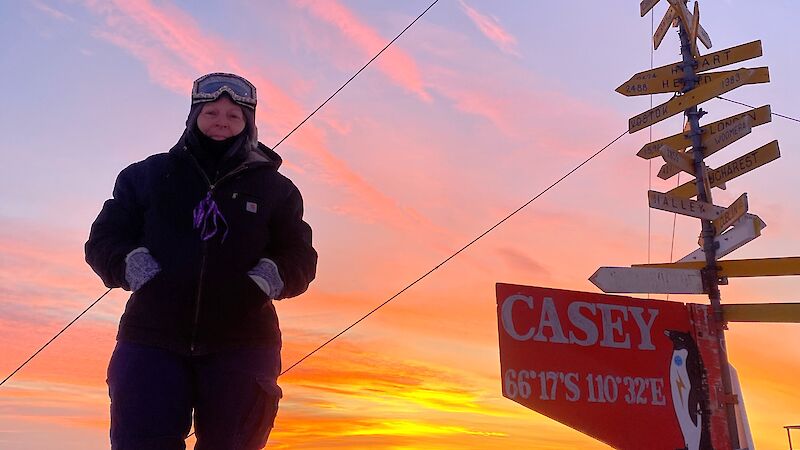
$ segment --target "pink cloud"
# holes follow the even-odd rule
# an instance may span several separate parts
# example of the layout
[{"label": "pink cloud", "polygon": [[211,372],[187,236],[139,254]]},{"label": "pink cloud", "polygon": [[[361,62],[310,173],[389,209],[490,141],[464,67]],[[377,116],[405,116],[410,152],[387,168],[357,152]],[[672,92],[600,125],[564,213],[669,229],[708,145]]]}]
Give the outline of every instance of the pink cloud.
[{"label": "pink cloud", "polygon": [[[263,135],[282,136],[308,114],[306,109],[270,80],[241,63],[245,58],[223,40],[205,33],[191,16],[169,3],[154,4],[148,0],[128,1],[117,1],[112,4],[89,1],[85,2],[90,10],[104,18],[106,28],[96,31],[95,35],[129,52],[144,63],[152,80],[177,93],[188,94],[188,88],[198,73],[220,70],[241,73],[253,81],[258,87],[261,100],[258,123]],[[292,137],[292,144],[301,150],[315,168],[315,174],[326,183],[343,188],[355,195],[358,201],[332,206],[367,221],[379,220],[403,227],[417,225],[421,218],[411,210],[401,207],[393,200],[368,183],[331,152],[320,129],[308,123]],[[413,66],[402,53],[389,58],[386,64],[395,79],[421,95],[425,94],[414,74]],[[343,26],[351,17],[348,12],[334,4],[324,7],[320,5],[311,8]],[[373,31],[356,25],[355,35],[368,42],[377,42],[381,39]],[[412,69],[394,70],[407,67]]]},{"label": "pink cloud", "polygon": [[516,56],[521,56],[516,48],[517,44],[516,38],[503,28],[500,25],[496,19],[482,14],[474,8],[466,4],[463,0],[459,0],[460,5],[464,11],[483,35],[493,42],[499,48],[504,52]]},{"label": "pink cloud", "polygon": [[[366,57],[372,57],[389,42],[389,39],[382,37],[376,30],[365,23],[350,10],[337,1],[329,1],[323,2],[304,0],[296,0],[295,4],[307,10],[318,18],[334,26],[354,44],[360,48]],[[381,71],[385,73],[391,80],[408,91],[416,94],[424,101],[431,101],[431,97],[426,91],[416,63],[412,57],[397,47],[389,49],[376,60]]]}]

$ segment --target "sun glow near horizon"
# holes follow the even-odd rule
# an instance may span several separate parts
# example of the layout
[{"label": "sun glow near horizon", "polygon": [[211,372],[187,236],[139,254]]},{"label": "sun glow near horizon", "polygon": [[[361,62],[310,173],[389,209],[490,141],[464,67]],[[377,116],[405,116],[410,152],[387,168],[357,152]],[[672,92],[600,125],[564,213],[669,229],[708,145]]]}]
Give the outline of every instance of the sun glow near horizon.
[{"label": "sun glow near horizon", "polygon": [[[438,3],[398,41],[277,149],[286,162],[282,168],[300,187],[320,258],[317,279],[302,297],[277,303],[283,334],[284,369],[428,271],[623,132],[628,118],[649,108],[648,98],[626,99],[613,91],[621,81],[650,66],[650,19],[638,17],[635,2],[548,2],[462,0]],[[120,169],[153,153],[167,151],[183,130],[191,81],[204,71],[227,70],[244,73],[259,87],[258,123],[261,141],[273,146],[430,3],[418,1],[390,5],[347,0],[191,5],[178,2],[140,0],[121,2],[34,0],[3,5],[0,33],[12,44],[0,49],[3,67],[16,78],[0,128],[4,139],[0,187],[0,369],[9,373],[106,289],[83,261],[83,242]],[[604,449],[609,447],[502,397],[494,285],[501,282],[597,292],[587,279],[598,267],[677,259],[696,248],[698,223],[688,218],[674,216],[647,208],[646,189],[670,190],[676,181],[656,179],[649,164],[634,155],[650,136],[645,131],[625,137],[531,205],[354,328],[280,378],[284,396],[268,448],[307,449]],[[127,294],[116,289],[0,389],[0,447],[21,450],[107,448],[109,419],[105,370]],[[733,324],[727,332],[729,357],[738,370],[757,448],[784,448],[787,425],[800,422],[796,378],[800,371],[798,324]],[[800,126],[777,117],[714,157],[713,167],[775,139],[780,139],[782,158],[715,191],[715,204],[726,204],[748,191],[751,209],[769,224],[758,239],[734,253],[736,259],[800,255],[800,240],[793,231],[800,215],[787,180],[795,180]],[[753,64],[770,66],[771,83],[734,91],[726,96],[755,105],[771,104],[773,112],[797,116],[798,93],[793,83],[800,68],[792,44],[797,5],[726,6],[704,1],[702,19],[718,50],[761,38],[765,55]],[[721,289],[724,303],[791,301],[798,286],[796,276],[777,279],[733,280]],[[653,58],[655,67],[676,60],[678,39],[671,31]],[[709,101],[709,122],[743,111],[740,106]],[[681,131],[677,118],[653,126],[653,140]],[[705,296],[673,295],[669,299],[706,304]]]}]

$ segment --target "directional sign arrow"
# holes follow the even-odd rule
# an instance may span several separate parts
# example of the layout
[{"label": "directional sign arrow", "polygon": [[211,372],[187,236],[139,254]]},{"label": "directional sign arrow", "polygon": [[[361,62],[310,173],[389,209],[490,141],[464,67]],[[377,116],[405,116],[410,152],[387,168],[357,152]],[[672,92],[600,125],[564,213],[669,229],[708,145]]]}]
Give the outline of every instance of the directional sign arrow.
[{"label": "directional sign arrow", "polygon": [[669,28],[677,17],[677,12],[671,5],[665,14],[662,18],[653,36],[653,42],[654,50],[657,50],[666,34]]},{"label": "directional sign arrow", "polygon": [[[727,255],[758,237],[761,235],[761,231],[766,225],[758,216],[751,214],[747,214],[737,221],[732,228],[721,235],[715,237],[714,242],[718,247],[715,252],[716,258],[721,258]],[[704,249],[699,248],[679,260],[678,262],[706,261]]]},{"label": "directional sign arrow", "polygon": [[666,164],[695,176],[694,161],[690,154],[677,151],[666,145],[664,145],[660,148],[660,152]]},{"label": "directional sign arrow", "polygon": [[[696,65],[695,73],[703,72],[758,57],[762,55],[762,48],[761,41],[759,40],[704,55],[693,59]],[[654,79],[659,81],[680,78],[683,76],[683,62],[677,62],[672,64],[666,65],[640,72],[634,75],[627,81],[617,88],[618,93],[627,85]]]},{"label": "directional sign arrow", "polygon": [[748,207],[748,198],[746,193],[744,193],[735,201],[716,219],[711,222],[715,231],[715,235],[718,235],[732,225],[747,213]]},{"label": "directional sign arrow", "polygon": [[[724,132],[705,135],[701,138],[701,144],[703,151],[704,157],[714,153],[740,139],[750,133],[752,129],[749,116],[745,116],[742,120],[738,121]],[[662,179],[668,179],[680,172],[682,169],[676,166],[669,164],[664,164],[660,169],[657,176]],[[693,153],[688,149],[684,154],[690,157]]]},{"label": "directional sign arrow", "polygon": [[[701,127],[702,141],[702,146],[707,148],[704,152],[704,158],[713,153],[708,150],[718,145],[714,152],[725,146],[719,146],[725,140],[725,136],[731,133],[732,129],[736,128],[745,117],[750,117],[750,128],[771,122],[771,110],[769,104],[761,107],[716,121]],[[680,133],[644,145],[636,155],[642,158],[651,159],[660,156],[660,147],[665,144],[674,149],[679,150],[692,146],[691,140],[687,135]],[[721,141],[715,145],[714,141]]]},{"label": "directional sign arrow", "polygon": [[739,69],[732,75],[717,82],[702,85],[679,96],[674,97],[667,102],[629,119],[629,133],[633,133],[682,112],[687,109],[722,94],[744,85],[756,82],[763,82],[754,77],[756,70],[752,69]]},{"label": "directional sign arrow", "polygon": [[761,322],[784,323],[800,323],[800,303],[768,303],[764,304],[726,304],[722,305],[723,316],[726,321],[735,322]]},{"label": "directional sign arrow", "polygon": [[[748,134],[752,131],[753,121],[750,116],[745,115],[741,120],[735,122],[731,125],[726,127],[721,131],[714,132],[712,128],[710,133],[701,137],[701,145],[703,148],[703,156],[706,157],[729,145]],[[771,113],[769,115],[771,120]]]},{"label": "directional sign arrow", "polygon": [[605,293],[655,293],[700,294],[704,293],[701,274],[699,269],[672,269],[629,267],[601,267],[588,279]]},{"label": "directional sign arrow", "polygon": [[685,198],[675,197],[655,191],[651,190],[648,193],[649,206],[653,208],[707,220],[715,220],[725,209],[709,203],[696,201]]},{"label": "directional sign arrow", "polygon": [[660,0],[642,0],[640,3],[640,17],[644,17],[659,1]]},{"label": "directional sign arrow", "polygon": [[[621,94],[627,96],[636,96],[653,94],[683,92],[685,81],[681,75],[666,78],[654,78],[643,80],[639,80],[624,84],[618,87],[616,91]],[[696,85],[702,85],[712,83],[733,75],[738,71],[737,70],[710,72],[697,74],[697,78]],[[758,70],[750,84],[769,82],[769,75],[766,67],[753,69]]]},{"label": "directional sign arrow", "polygon": [[[724,165],[707,173],[710,181],[708,188],[715,187],[772,161],[780,157],[780,153],[777,140],[775,140]],[[694,180],[683,184],[667,192],[667,194],[674,197],[689,198],[696,196],[697,192]]]},{"label": "directional sign arrow", "polygon": [[[679,19],[683,22],[684,26],[687,31],[691,31],[694,20],[692,13],[690,13],[683,0],[668,0],[672,7],[677,9]],[[697,32],[697,36],[706,48],[711,48],[712,44],[710,38],[705,30],[698,23]]]},{"label": "directional sign arrow", "polygon": [[[746,259],[740,260],[724,260],[715,262],[720,269],[719,277],[744,277],[777,276],[800,275],[800,257],[784,257],[782,258]],[[700,262],[686,262],[651,264],[643,264],[635,265],[632,267],[653,268],[678,269],[692,269],[701,270],[705,265],[705,261]]]},{"label": "directional sign arrow", "polygon": [[693,15],[689,29],[690,38],[692,54],[695,57],[699,57],[699,53],[696,42],[699,34],[704,34],[704,38],[707,39],[708,44],[707,48],[710,48],[711,45],[710,38],[700,25],[700,21],[699,2],[695,1]]}]

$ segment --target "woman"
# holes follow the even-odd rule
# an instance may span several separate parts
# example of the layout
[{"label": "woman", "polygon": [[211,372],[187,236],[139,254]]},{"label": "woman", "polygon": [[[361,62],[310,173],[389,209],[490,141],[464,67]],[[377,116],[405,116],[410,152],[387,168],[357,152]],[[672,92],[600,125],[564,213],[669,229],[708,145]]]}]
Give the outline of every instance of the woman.
[{"label": "woman", "polygon": [[86,260],[108,287],[120,287],[133,291],[120,322],[116,346],[107,370],[111,405],[111,441],[113,450],[184,449],[193,414],[198,450],[261,449],[266,443],[282,393],[276,382],[280,369],[281,334],[272,301],[299,295],[305,291],[315,275],[317,255],[312,246],[311,229],[304,221],[301,194],[289,179],[277,172],[282,160],[275,152],[258,142],[255,121],[256,89],[250,82],[234,74],[210,73],[194,81],[191,107],[183,135],[169,152],[157,154],[124,169],[118,176],[111,200],[107,200],[92,227],[86,247]]}]

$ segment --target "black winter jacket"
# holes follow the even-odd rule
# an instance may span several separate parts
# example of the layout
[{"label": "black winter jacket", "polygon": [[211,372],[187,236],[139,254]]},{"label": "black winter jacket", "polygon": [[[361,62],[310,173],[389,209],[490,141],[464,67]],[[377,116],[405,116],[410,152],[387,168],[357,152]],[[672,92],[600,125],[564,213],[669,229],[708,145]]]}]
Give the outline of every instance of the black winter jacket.
[{"label": "black winter jacket", "polygon": [[[85,248],[87,261],[108,287],[128,288],[125,278],[125,256],[136,247],[146,247],[161,267],[161,271],[130,296],[119,326],[118,339],[166,348],[183,353],[201,354],[229,347],[274,345],[280,342],[278,319],[272,303],[246,273],[263,257],[275,262],[284,284],[281,298],[302,294],[315,276],[317,255],[312,246],[312,230],[303,219],[303,204],[299,191],[289,179],[277,172],[282,159],[263,144],[243,155],[212,185],[182,141],[167,153],[157,154],[124,169],[118,176],[111,199],[106,201],[92,228]],[[208,241],[202,241],[198,230],[193,228],[193,210],[210,190],[227,224],[227,236],[222,240],[225,227]]]}]

